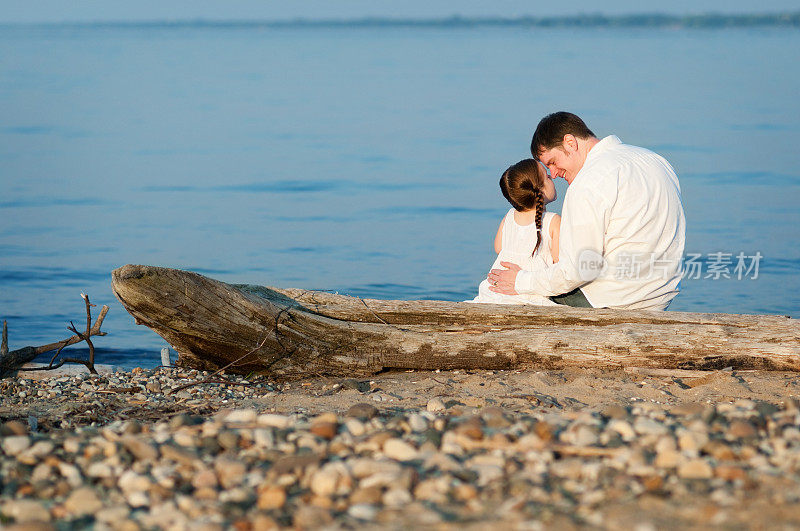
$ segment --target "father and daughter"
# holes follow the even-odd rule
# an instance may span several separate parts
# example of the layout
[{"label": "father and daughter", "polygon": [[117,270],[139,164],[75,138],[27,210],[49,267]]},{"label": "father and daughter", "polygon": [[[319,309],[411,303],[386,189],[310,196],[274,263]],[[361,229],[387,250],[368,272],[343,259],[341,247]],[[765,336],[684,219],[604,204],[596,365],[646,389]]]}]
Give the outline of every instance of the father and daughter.
[{"label": "father and daughter", "polygon": [[[537,127],[531,142],[532,159],[523,160],[505,171],[500,181],[501,191],[512,206],[500,225],[495,241],[498,256],[486,279],[480,284],[478,296],[471,302],[488,303],[550,305],[554,303],[580,307],[664,310],[679,292],[685,237],[685,221],[678,178],[670,164],[661,156],[643,148],[624,144],[613,134],[599,140],[578,116],[564,111],[545,116]],[[559,216],[546,211],[546,204],[556,199],[552,178],[563,177],[568,185],[562,208],[563,222]]]}]

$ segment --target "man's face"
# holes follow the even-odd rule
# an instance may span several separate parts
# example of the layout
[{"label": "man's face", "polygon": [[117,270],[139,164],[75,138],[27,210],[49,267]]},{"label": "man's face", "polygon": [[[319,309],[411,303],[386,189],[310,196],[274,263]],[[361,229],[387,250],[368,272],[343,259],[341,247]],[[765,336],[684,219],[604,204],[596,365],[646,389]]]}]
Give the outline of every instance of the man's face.
[{"label": "man's face", "polygon": [[570,185],[583,165],[583,161],[581,160],[577,150],[577,146],[573,146],[570,142],[565,141],[563,145],[548,149],[540,153],[539,159],[548,169],[552,178],[563,177]]}]

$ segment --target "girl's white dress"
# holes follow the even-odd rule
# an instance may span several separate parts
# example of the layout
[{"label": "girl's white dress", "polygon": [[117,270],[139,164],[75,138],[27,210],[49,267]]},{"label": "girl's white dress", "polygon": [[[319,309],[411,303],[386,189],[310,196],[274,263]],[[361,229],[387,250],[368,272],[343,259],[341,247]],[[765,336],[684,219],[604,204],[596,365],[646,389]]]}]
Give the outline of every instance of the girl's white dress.
[{"label": "girl's white dress", "polygon": [[[542,219],[541,242],[536,254],[532,256],[533,249],[537,243],[535,222],[525,226],[517,224],[514,218],[515,209],[511,208],[503,220],[502,239],[502,248],[491,269],[503,269],[499,262],[511,262],[517,264],[524,270],[532,270],[535,262],[543,262],[547,266],[552,266],[550,225],[555,214],[550,212],[545,212]],[[467,302],[502,304],[523,304],[549,306],[557,304],[546,297],[538,295],[506,295],[491,291],[488,279],[484,279],[479,286],[479,295],[472,300]]]}]

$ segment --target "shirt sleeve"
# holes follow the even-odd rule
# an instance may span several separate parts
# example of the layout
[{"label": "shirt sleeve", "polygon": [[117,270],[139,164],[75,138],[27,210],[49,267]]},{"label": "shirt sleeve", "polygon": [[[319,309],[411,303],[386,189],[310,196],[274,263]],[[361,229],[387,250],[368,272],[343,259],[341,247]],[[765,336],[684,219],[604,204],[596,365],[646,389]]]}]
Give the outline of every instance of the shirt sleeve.
[{"label": "shirt sleeve", "polygon": [[609,217],[608,199],[599,194],[597,190],[583,188],[574,190],[565,199],[562,214],[559,243],[559,261],[550,267],[542,265],[531,271],[523,270],[518,273],[515,284],[515,290],[521,294],[535,294],[545,296],[553,296],[567,293],[591,281],[599,276],[605,263],[603,259],[605,229],[608,225]]}]

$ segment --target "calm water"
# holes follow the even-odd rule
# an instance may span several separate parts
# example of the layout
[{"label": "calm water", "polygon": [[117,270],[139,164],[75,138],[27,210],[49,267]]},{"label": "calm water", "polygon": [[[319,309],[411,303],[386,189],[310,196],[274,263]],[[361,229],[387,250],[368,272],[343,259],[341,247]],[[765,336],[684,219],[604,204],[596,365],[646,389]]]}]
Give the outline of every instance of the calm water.
[{"label": "calm water", "polygon": [[800,315],[800,158],[796,144],[800,128],[799,31],[788,29],[725,30],[456,28],[137,28],[88,27],[0,28],[0,318],[9,321],[11,349],[67,336],[66,324],[84,322],[82,291],[111,308],[104,327],[110,335],[96,340],[99,362],[155,366],[163,339],[137,325],[110,293],[110,270],[130,262],[191,269],[225,281],[322,289],[378,298],[461,300],[473,296],[493,258],[491,247],[497,224],[508,207],[496,187],[499,173],[526,155],[534,127],[545,113],[565,109],[581,115],[598,135],[617,134],[623,141],[657,150],[673,164],[681,180],[687,220],[687,252],[701,254],[707,272],[711,253],[762,254],[758,278],[686,280],[672,310]]}]

